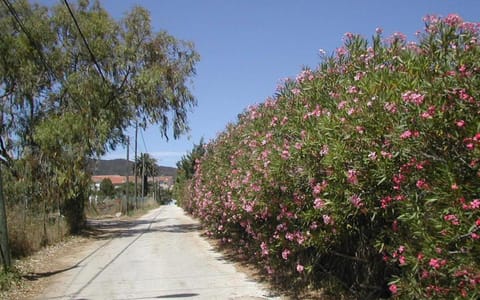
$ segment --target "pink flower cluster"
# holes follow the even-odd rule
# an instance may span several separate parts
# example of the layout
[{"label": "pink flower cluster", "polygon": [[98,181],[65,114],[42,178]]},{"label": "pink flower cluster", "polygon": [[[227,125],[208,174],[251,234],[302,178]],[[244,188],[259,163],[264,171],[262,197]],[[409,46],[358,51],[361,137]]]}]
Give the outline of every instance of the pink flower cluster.
[{"label": "pink flower cluster", "polygon": [[429,262],[429,266],[434,269],[437,270],[447,265],[447,260],[443,259],[431,258]]},{"label": "pink flower cluster", "polygon": [[418,138],[420,136],[420,132],[418,131],[405,130],[400,136],[401,139],[403,139]]},{"label": "pink flower cluster", "polygon": [[480,133],[476,133],[475,136],[466,138],[463,141],[465,145],[468,150],[474,150],[480,143]]},{"label": "pink flower cluster", "polygon": [[406,103],[410,103],[418,105],[423,104],[425,96],[425,95],[419,93],[411,92],[413,91],[408,91],[402,94],[402,98]]}]

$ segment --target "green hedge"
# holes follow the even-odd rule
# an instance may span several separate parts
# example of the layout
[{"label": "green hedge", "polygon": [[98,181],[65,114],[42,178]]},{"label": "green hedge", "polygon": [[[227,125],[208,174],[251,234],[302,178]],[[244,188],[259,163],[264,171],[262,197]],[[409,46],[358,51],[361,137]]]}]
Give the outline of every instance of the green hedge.
[{"label": "green hedge", "polygon": [[330,57],[324,57],[318,69],[302,71],[296,79],[286,81],[274,97],[245,111],[238,120],[206,146],[206,153],[197,165],[194,179],[184,189],[182,206],[201,219],[209,234],[237,247],[238,253],[256,262],[274,279],[296,287],[343,288],[346,294],[359,298],[395,297],[409,299],[478,298],[480,277],[480,61],[479,24],[465,22],[454,14],[445,18],[425,17],[426,26],[417,43],[407,42],[405,36],[398,33],[386,39],[378,29],[370,43],[362,37],[347,33],[344,44]]}]

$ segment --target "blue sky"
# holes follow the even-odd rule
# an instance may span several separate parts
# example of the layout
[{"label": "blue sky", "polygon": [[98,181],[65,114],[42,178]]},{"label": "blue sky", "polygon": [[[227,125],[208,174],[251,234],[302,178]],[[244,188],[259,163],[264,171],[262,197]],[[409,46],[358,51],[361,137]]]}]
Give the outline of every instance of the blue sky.
[{"label": "blue sky", "polygon": [[[349,32],[361,34],[366,37],[372,36],[377,27],[383,28],[385,37],[397,31],[406,34],[410,40],[416,40],[415,32],[423,29],[423,17],[428,14],[447,15],[455,12],[468,21],[480,22],[480,0],[401,0],[396,1],[378,0],[336,0],[332,1],[310,0],[138,0],[100,0],[102,4],[114,18],[120,18],[135,5],[141,5],[150,11],[153,29],[163,30],[180,39],[193,41],[202,58],[197,67],[197,74],[193,79],[192,90],[199,103],[189,115],[191,132],[178,140],[168,142],[161,138],[158,129],[152,127],[143,132],[144,143],[139,133],[138,151],[150,153],[161,165],[172,166],[203,137],[207,141],[214,138],[230,122],[234,122],[238,114],[250,105],[262,102],[274,93],[277,86],[283,78],[296,76],[305,65],[314,68],[320,63],[319,48],[330,53],[341,46],[344,33]],[[115,151],[108,154],[103,158],[109,159],[126,157],[126,150],[120,147]],[[56,3],[52,0],[45,0],[41,3]],[[128,132],[133,137],[134,130]]]}]

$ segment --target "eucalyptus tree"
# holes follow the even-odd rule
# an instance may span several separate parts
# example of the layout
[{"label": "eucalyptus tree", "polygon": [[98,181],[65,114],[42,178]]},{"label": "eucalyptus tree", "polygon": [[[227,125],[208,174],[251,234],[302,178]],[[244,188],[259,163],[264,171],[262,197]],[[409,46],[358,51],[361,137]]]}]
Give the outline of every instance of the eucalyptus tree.
[{"label": "eucalyptus tree", "polygon": [[62,211],[66,216],[72,232],[80,229],[84,220],[83,208],[89,184],[89,175],[86,169],[88,157],[99,156],[125,142],[127,129],[136,120],[141,120],[144,127],[153,125],[158,127],[161,136],[168,139],[172,134],[175,139],[188,130],[187,117],[188,111],[196,105],[196,101],[189,87],[199,56],[191,42],[179,40],[164,31],[153,32],[149,12],[141,7],[135,7],[120,20],[116,20],[96,1],[81,0],[73,5],[65,1],[52,7],[47,7],[24,0],[14,1],[3,0],[0,6],[0,120],[2,124],[0,131],[0,161],[13,176],[16,183],[31,183],[31,201],[53,201],[47,198],[60,199]]},{"label": "eucalyptus tree", "polygon": [[173,190],[173,196],[178,200],[176,201],[182,202],[183,198],[187,196],[186,193],[188,193],[188,187],[195,173],[195,168],[196,164],[204,155],[206,151],[205,148],[205,143],[203,137],[198,144],[193,145],[193,149],[182,157],[180,161],[177,162],[177,175],[175,180],[175,184]]}]

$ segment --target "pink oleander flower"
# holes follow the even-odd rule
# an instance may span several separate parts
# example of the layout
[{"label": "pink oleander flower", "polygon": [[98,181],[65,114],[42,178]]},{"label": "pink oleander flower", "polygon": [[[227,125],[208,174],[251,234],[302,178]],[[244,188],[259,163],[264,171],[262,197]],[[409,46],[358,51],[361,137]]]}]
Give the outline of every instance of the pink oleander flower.
[{"label": "pink oleander flower", "polygon": [[426,279],[430,277],[430,272],[426,270],[423,270],[421,276],[422,279]]},{"label": "pink oleander flower", "polygon": [[450,215],[445,215],[444,218],[445,221],[449,222],[453,225],[460,225],[460,223],[456,215],[452,214],[448,214]]},{"label": "pink oleander flower", "polygon": [[361,80],[366,74],[366,72],[359,72],[354,76],[354,80],[357,81]]},{"label": "pink oleander flower", "polygon": [[358,88],[355,86],[350,86],[347,91],[347,93],[351,94],[355,94],[358,93]]},{"label": "pink oleander flower", "polygon": [[347,103],[346,101],[341,101],[337,106],[337,107],[339,110],[345,108],[345,107]]},{"label": "pink oleander flower", "polygon": [[389,289],[392,294],[396,294],[398,292],[398,288],[396,284],[391,284],[389,287]]},{"label": "pink oleander flower", "polygon": [[386,209],[388,206],[393,200],[394,199],[390,196],[387,196],[381,199],[381,207],[384,209]]},{"label": "pink oleander flower", "polygon": [[262,242],[260,248],[261,246],[261,250],[262,256],[265,256],[269,254],[269,250],[267,244],[264,242]]},{"label": "pink oleander flower", "polygon": [[327,155],[329,153],[329,149],[328,145],[323,145],[321,150],[320,150],[319,154],[323,156]]},{"label": "pink oleander flower", "polygon": [[282,257],[284,260],[288,260],[288,257],[291,253],[291,251],[287,249],[284,249],[282,252]]},{"label": "pink oleander flower", "polygon": [[287,160],[291,157],[290,151],[287,149],[286,149],[282,151],[281,155],[282,159]]},{"label": "pink oleander flower", "polygon": [[432,258],[431,260],[430,258],[429,265],[430,266],[435,269],[439,269],[440,267],[440,260],[438,259]]},{"label": "pink oleander flower", "polygon": [[290,91],[295,95],[297,95],[301,93],[301,90],[297,88],[295,88]]},{"label": "pink oleander flower", "polygon": [[415,138],[420,136],[420,133],[417,131],[413,131],[407,130],[401,134],[400,137],[402,139],[408,139],[413,137]]},{"label": "pink oleander flower", "polygon": [[472,209],[476,209],[480,208],[480,199],[474,199],[470,204],[470,208]]},{"label": "pink oleander flower", "polygon": [[304,266],[300,264],[297,264],[296,268],[297,272],[302,273],[304,270]]},{"label": "pink oleander flower", "polygon": [[337,56],[339,57],[346,56],[344,55],[348,54],[348,50],[344,47],[339,47],[341,48],[337,48],[336,51]]},{"label": "pink oleander flower", "polygon": [[382,157],[389,159],[392,159],[393,158],[393,154],[389,152],[383,151],[382,149],[381,153]]},{"label": "pink oleander flower", "polygon": [[350,202],[357,208],[359,208],[363,206],[365,204],[361,201],[363,200],[357,195],[354,195],[350,198]]},{"label": "pink oleander flower", "polygon": [[425,257],[423,253],[419,252],[417,255],[417,259],[420,261],[422,261],[424,257]]},{"label": "pink oleander flower", "polygon": [[324,222],[326,225],[333,224],[333,220],[331,216],[327,215],[323,215],[322,217]]},{"label": "pink oleander flower", "polygon": [[353,169],[349,169],[351,170],[348,170],[348,176],[347,181],[351,184],[356,185],[358,184],[357,171]]},{"label": "pink oleander flower", "polygon": [[320,198],[316,198],[314,201],[314,208],[316,209],[320,209],[324,207],[325,206],[325,202]]},{"label": "pink oleander flower", "polygon": [[397,107],[395,103],[391,103],[387,102],[386,104],[385,102],[384,108],[387,112],[392,113],[392,114],[397,112]]},{"label": "pink oleander flower", "polygon": [[345,33],[344,34],[344,39],[350,39],[354,38],[355,35],[351,32],[347,32]]},{"label": "pink oleander flower", "polygon": [[404,33],[400,32],[395,32],[393,35],[393,39],[397,39],[400,40],[405,41],[407,40],[407,36]]},{"label": "pink oleander flower", "polygon": [[295,237],[292,233],[288,232],[285,234],[285,239],[291,241],[293,241]]},{"label": "pink oleander flower", "polygon": [[440,21],[440,17],[436,15],[426,15],[423,19],[424,22],[434,24],[438,23]]},{"label": "pink oleander flower", "polygon": [[445,19],[445,23],[446,23],[451,26],[457,26],[463,23],[463,20],[459,15],[455,14],[449,14]]},{"label": "pink oleander flower", "polygon": [[400,135],[401,140],[402,139],[407,139],[411,137],[412,136],[412,132],[409,130],[408,130],[404,132]]},{"label": "pink oleander flower", "polygon": [[428,183],[424,180],[426,179],[419,179],[416,184],[417,188],[422,189],[428,189],[429,187]]},{"label": "pink oleander flower", "polygon": [[448,261],[439,259],[433,258],[431,258],[429,262],[429,266],[436,270],[446,265]]},{"label": "pink oleander flower", "polygon": [[464,120],[460,120],[456,122],[456,125],[459,127],[463,127],[467,124],[466,123]]},{"label": "pink oleander flower", "polygon": [[425,96],[419,93],[417,93],[410,91],[408,91],[403,94],[402,93],[402,98],[405,102],[410,103],[412,103],[418,105],[422,104],[424,102],[424,98]]},{"label": "pink oleander flower", "polygon": [[243,207],[245,211],[249,213],[253,211],[254,205],[253,203],[245,203],[245,205]]}]

